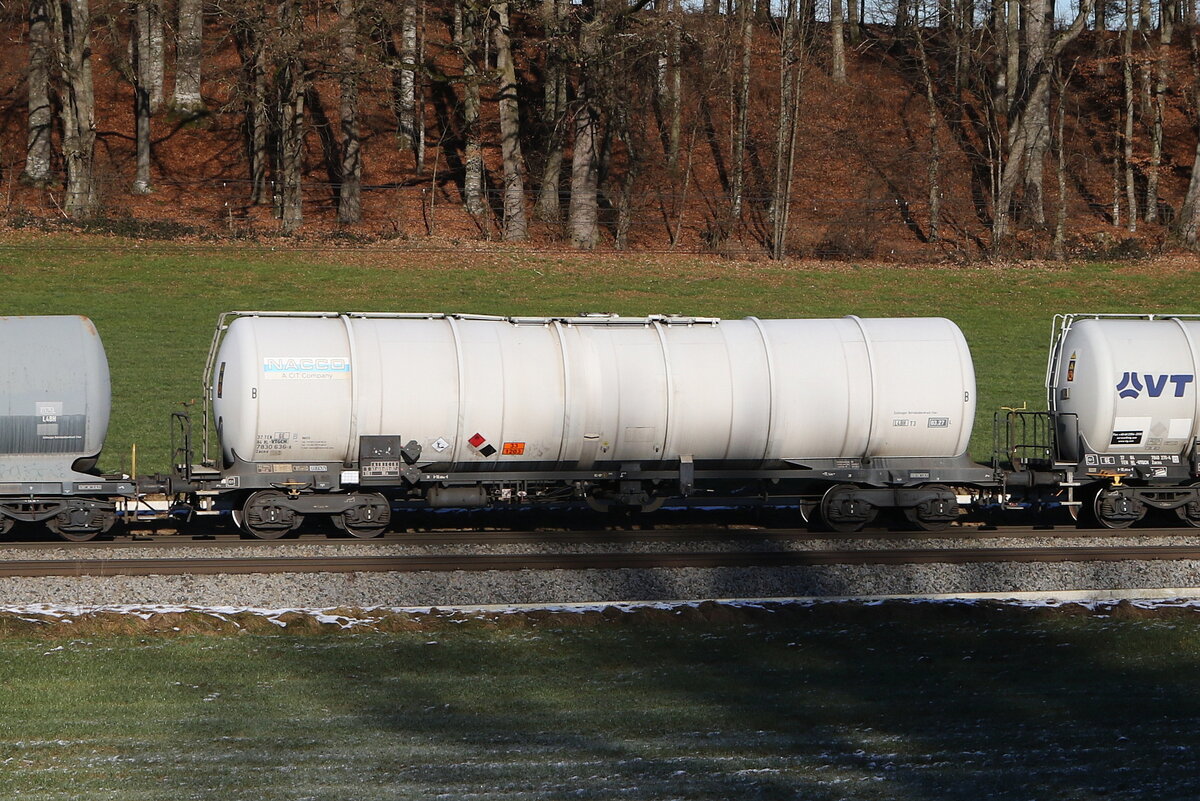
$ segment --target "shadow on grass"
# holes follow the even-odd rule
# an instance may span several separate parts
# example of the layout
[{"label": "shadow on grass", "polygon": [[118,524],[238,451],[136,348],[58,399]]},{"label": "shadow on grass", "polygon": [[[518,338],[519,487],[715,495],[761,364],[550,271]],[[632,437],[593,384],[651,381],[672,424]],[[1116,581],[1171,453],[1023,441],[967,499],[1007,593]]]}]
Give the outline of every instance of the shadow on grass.
[{"label": "shadow on grass", "polygon": [[988,606],[822,605],[740,615],[733,612],[660,612],[579,628],[556,619],[512,627],[463,621],[433,635],[376,640],[372,648],[297,649],[279,656],[308,677],[313,703],[335,705],[355,699],[344,712],[387,745],[385,762],[375,769],[408,792],[480,797],[909,799],[1194,798],[1200,791],[1200,771],[1193,765],[1200,708],[1196,677],[1200,618],[1193,614],[1147,621]]}]

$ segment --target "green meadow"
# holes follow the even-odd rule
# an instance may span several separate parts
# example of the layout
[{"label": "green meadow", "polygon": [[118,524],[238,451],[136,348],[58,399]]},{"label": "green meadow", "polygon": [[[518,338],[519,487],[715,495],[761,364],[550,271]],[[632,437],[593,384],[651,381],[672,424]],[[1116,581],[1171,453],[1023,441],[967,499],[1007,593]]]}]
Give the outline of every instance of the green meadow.
[{"label": "green meadow", "polygon": [[830,604],[745,614],[711,612],[709,617],[617,615],[587,624],[557,616],[478,623],[460,615],[416,631],[352,634],[208,636],[177,634],[112,637],[66,622],[42,636],[0,640],[0,780],[5,797],[31,800],[373,801],[387,799],[712,799],[915,801],[1180,800],[1200,796],[1200,693],[1200,616],[1193,610],[1102,609],[1099,613],[943,604],[867,606]]},{"label": "green meadow", "polygon": [[230,310],[420,311],[526,315],[572,315],[584,312],[613,312],[629,315],[660,313],[715,317],[947,316],[962,326],[976,363],[979,403],[972,453],[980,461],[991,457],[993,411],[1003,406],[1045,407],[1043,378],[1053,315],[1072,312],[1200,313],[1200,285],[1193,269],[1178,263],[1094,264],[956,267],[776,264],[765,260],[747,262],[689,255],[532,253],[498,246],[490,250],[389,248],[384,246],[284,250],[252,245],[204,246],[90,237],[21,237],[10,233],[0,247],[0,314],[85,314],[97,322],[111,361],[114,406],[104,467],[129,469],[131,445],[138,444],[140,472],[165,471],[169,465],[169,416],[181,403],[202,397],[202,371],[218,313]]}]

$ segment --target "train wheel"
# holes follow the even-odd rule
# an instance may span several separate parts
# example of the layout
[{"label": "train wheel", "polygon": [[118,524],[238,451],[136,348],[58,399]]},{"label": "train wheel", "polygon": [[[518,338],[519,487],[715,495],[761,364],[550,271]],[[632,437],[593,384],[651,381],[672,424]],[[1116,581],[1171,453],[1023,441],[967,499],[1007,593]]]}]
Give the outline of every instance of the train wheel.
[{"label": "train wheel", "polygon": [[819,508],[821,524],[830,530],[839,533],[851,533],[859,531],[866,525],[874,520],[878,513],[877,507],[853,495],[859,489],[853,485],[835,485],[826,491],[820,502]]},{"label": "train wheel", "polygon": [[48,530],[65,540],[75,542],[86,542],[111,529],[116,519],[114,512],[108,509],[98,508],[85,501],[80,505],[69,506],[53,517],[46,520],[45,524]]},{"label": "train wheel", "polygon": [[1146,513],[1146,506],[1137,500],[1118,491],[1106,490],[1101,490],[1096,494],[1093,504],[1093,510],[1097,521],[1103,528],[1118,529],[1127,528],[1142,519]]},{"label": "train wheel", "polygon": [[343,511],[335,520],[336,524],[353,537],[367,539],[378,536],[387,528],[391,518],[391,509],[389,501],[382,495],[377,493],[362,496],[363,502]]},{"label": "train wheel", "polygon": [[[957,501],[950,503],[940,498],[930,498],[914,506],[903,509],[904,516],[910,524],[921,530],[933,532],[946,530],[958,516],[959,512]],[[922,489],[940,493],[950,493],[950,489],[943,485],[930,485]]]},{"label": "train wheel", "polygon": [[1193,500],[1182,506],[1176,508],[1176,512],[1180,519],[1186,524],[1193,527],[1200,527],[1200,501]]},{"label": "train wheel", "polygon": [[0,516],[0,536],[9,533],[15,525],[15,520],[6,516]]},{"label": "train wheel", "polygon": [[286,496],[281,492],[269,490],[254,493],[249,497],[242,510],[241,525],[256,538],[270,540],[282,537],[299,527],[304,517],[286,505]]}]

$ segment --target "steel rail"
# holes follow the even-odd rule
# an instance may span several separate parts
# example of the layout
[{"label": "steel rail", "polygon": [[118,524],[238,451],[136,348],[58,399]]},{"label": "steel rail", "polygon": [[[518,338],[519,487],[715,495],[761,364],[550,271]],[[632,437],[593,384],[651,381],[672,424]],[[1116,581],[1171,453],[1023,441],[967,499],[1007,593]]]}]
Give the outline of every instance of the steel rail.
[{"label": "steel rail", "polygon": [[782,552],[587,554],[435,555],[344,557],[295,557],[132,559],[93,559],[25,560],[0,562],[0,577],[181,575],[281,573],[416,572],[551,570],[584,570],[712,568],[749,568],[847,565],[962,564],[1018,562],[1082,562],[1200,560],[1200,546],[1151,546],[1141,547],[995,548]]},{"label": "steel rail", "polygon": [[1100,529],[1009,527],[998,528],[954,527],[941,531],[867,530],[849,533],[820,532],[803,529],[753,528],[696,527],[692,528],[622,529],[565,531],[561,530],[444,530],[407,533],[390,532],[370,540],[309,534],[274,540],[250,539],[236,533],[186,534],[125,534],[78,543],[49,539],[0,541],[0,549],[37,550],[118,550],[130,548],[226,548],[319,546],[354,545],[373,547],[402,545],[409,546],[568,544],[703,541],[734,543],[750,541],[770,542],[927,540],[1050,539],[1137,539],[1196,536],[1196,530],[1187,528]]}]

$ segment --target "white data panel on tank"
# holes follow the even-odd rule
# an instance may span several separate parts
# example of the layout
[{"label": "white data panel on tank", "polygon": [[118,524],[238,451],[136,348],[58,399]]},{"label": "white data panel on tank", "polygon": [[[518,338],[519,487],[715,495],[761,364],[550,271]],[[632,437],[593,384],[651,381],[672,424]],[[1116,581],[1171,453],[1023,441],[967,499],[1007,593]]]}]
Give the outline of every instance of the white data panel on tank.
[{"label": "white data panel on tank", "polygon": [[955,457],[965,450],[974,416],[974,375],[967,345],[956,325],[943,319],[859,320],[676,320],[661,318],[519,319],[431,316],[272,316],[241,316],[229,324],[213,365],[213,404],[225,457],[262,462],[355,461],[361,435],[395,435],[422,446],[422,462],[464,466],[534,463],[585,469],[596,463],[655,462],[680,458],[758,463],[778,459],[891,456]]},{"label": "white data panel on tank", "polygon": [[1144,453],[1177,454],[1187,449],[1197,434],[1197,356],[1194,344],[1200,339],[1200,322],[1180,319],[1135,319],[1114,317],[1075,320],[1055,345],[1056,368],[1048,383],[1051,409],[1077,418],[1079,433],[1087,450],[1097,454]]}]

